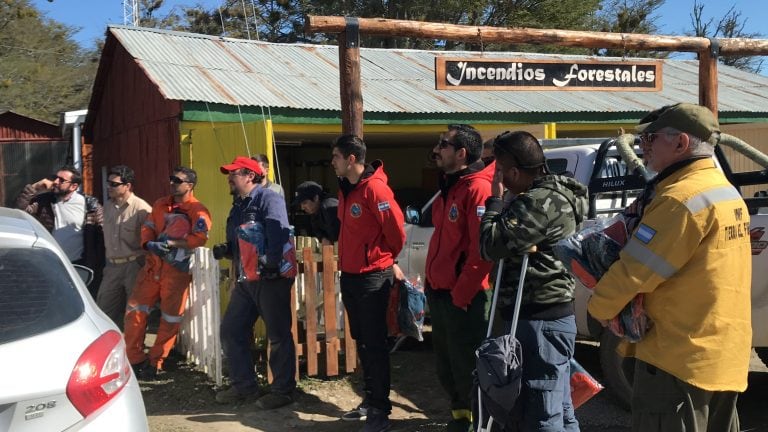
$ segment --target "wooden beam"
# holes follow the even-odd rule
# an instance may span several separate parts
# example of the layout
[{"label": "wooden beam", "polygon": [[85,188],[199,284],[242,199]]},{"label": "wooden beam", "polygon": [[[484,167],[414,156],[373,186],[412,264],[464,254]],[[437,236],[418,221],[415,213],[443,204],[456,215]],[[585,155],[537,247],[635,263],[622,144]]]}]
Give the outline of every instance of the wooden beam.
[{"label": "wooden beam", "polygon": [[768,40],[764,39],[731,38],[724,38],[722,39],[718,39],[720,46],[720,55],[723,56],[740,55],[738,56],[756,55],[763,56],[768,54]]},{"label": "wooden beam", "polygon": [[[358,18],[360,34],[419,38],[428,39],[467,41],[487,43],[517,43],[566,46],[588,48],[607,48],[636,50],[697,52],[709,48],[710,42],[707,38],[697,37],[580,31],[552,29],[502,28],[483,26],[476,26],[375,18]],[[309,15],[305,26],[307,33],[342,33],[346,27],[345,17],[331,16],[315,16]]]}]

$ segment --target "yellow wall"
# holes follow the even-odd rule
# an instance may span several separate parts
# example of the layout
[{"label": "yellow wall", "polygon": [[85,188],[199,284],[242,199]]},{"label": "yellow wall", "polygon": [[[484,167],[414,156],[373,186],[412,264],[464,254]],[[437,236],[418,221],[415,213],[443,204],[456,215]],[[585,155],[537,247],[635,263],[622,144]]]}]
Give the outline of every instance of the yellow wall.
[{"label": "yellow wall", "polygon": [[[194,168],[198,174],[198,183],[195,189],[195,195],[212,212],[213,228],[210,234],[209,246],[225,241],[225,224],[232,202],[226,176],[220,173],[219,166],[230,163],[236,156],[247,156],[262,153],[267,155],[272,162],[272,121],[253,123],[226,123],[180,122],[181,140],[181,156],[182,164]],[[270,177],[274,177],[271,171],[274,164],[270,163]]]}]

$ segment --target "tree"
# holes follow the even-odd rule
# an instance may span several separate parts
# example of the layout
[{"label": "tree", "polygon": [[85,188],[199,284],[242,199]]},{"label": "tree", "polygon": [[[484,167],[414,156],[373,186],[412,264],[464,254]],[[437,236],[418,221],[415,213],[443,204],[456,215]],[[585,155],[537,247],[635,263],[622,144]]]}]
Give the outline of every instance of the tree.
[{"label": "tree", "polygon": [[57,123],[60,112],[81,109],[87,106],[97,65],[97,52],[83,49],[71,38],[76,29],[48,19],[30,4],[30,0],[5,0],[0,3],[0,85],[0,99],[5,108],[27,116]]},{"label": "tree", "polygon": [[[763,35],[757,32],[751,33],[746,32],[745,28],[748,18],[742,16],[741,12],[735,10],[735,6],[731,6],[727,13],[715,23],[714,18],[704,19],[704,5],[694,1],[693,9],[690,15],[693,30],[687,34],[702,37],[743,38],[761,38]],[[752,56],[721,56],[718,60],[723,64],[741,69],[749,72],[758,73],[762,70],[763,58]]]},{"label": "tree", "polygon": [[[665,0],[610,0],[605,8],[598,18],[598,29],[605,32],[624,33],[654,34],[658,32],[658,28],[654,14],[657,9],[662,6]],[[629,56],[634,57],[666,57],[667,53],[633,50],[605,49],[595,51],[595,54],[604,56],[619,57]]]}]

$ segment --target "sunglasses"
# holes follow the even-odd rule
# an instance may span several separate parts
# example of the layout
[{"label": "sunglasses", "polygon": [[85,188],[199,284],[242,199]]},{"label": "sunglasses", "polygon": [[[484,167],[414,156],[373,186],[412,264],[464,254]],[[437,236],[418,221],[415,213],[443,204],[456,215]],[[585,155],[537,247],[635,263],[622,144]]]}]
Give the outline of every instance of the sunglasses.
[{"label": "sunglasses", "polygon": [[445,149],[449,147],[454,147],[457,151],[462,148],[464,147],[446,139],[442,139],[437,143],[437,147],[440,149]]},{"label": "sunglasses", "polygon": [[54,179],[54,180],[58,180],[61,184],[67,183],[71,183],[71,180],[68,180],[63,178],[59,176],[55,176]]},{"label": "sunglasses", "polygon": [[670,132],[658,132],[654,133],[644,133],[639,135],[641,142],[648,144],[649,144],[653,143],[656,139],[657,136],[664,135],[677,135],[680,133]]},{"label": "sunglasses", "polygon": [[112,188],[116,188],[122,185],[126,185],[128,183],[122,182],[108,181],[107,183],[108,187]]},{"label": "sunglasses", "polygon": [[185,180],[182,179],[176,176],[169,176],[169,182],[178,185],[184,183],[190,183],[189,181]]}]

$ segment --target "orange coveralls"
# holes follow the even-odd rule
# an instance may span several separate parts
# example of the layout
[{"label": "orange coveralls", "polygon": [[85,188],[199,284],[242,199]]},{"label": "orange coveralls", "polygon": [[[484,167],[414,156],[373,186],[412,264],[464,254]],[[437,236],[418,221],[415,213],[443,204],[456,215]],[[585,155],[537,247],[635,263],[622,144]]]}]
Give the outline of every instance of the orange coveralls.
[{"label": "orange coveralls", "polygon": [[[159,300],[162,313],[156,339],[148,354],[149,363],[159,370],[174,344],[179,330],[187,298],[191,275],[177,269],[160,257],[151,253],[147,255],[146,262],[139,274],[131,296],[127,303],[125,319],[125,337],[128,360],[133,365],[141,363],[148,358],[144,351],[144,343],[147,325],[147,317]],[[174,203],[172,195],[156,201],[141,230],[141,245],[145,248],[148,241],[155,241],[164,230],[169,215],[181,213],[186,215],[190,222],[190,232],[185,236],[189,250],[205,245],[211,225],[210,213],[204,205],[191,195],[184,203]]]}]

